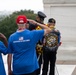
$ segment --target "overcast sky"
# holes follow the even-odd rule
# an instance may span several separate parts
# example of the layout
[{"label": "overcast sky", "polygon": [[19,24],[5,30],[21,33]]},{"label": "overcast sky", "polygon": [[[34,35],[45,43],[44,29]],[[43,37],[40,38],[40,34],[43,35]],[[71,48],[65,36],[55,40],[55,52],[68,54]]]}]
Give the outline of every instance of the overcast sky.
[{"label": "overcast sky", "polygon": [[36,11],[40,11],[38,10],[43,11],[43,0],[0,0],[0,11],[5,11],[3,10],[12,11],[24,9],[30,9]]}]

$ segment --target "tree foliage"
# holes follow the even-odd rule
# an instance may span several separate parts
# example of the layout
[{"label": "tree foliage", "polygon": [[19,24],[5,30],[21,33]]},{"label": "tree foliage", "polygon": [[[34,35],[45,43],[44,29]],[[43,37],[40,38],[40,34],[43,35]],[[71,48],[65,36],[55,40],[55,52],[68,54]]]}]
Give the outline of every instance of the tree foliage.
[{"label": "tree foliage", "polygon": [[17,26],[15,21],[17,16],[20,15],[26,15],[28,17],[26,18],[33,19],[35,20],[36,16],[37,15],[33,13],[35,12],[31,10],[22,10],[20,11],[16,11],[12,13],[12,14],[8,16],[4,19],[1,21],[0,22],[0,32],[2,33],[8,38],[10,35],[11,34],[17,30]]}]

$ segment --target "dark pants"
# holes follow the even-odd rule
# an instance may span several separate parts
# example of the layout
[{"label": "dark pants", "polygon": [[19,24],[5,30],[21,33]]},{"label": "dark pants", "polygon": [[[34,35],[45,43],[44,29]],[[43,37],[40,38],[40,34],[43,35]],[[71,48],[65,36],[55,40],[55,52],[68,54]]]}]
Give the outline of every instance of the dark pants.
[{"label": "dark pants", "polygon": [[12,74],[15,75],[36,75],[36,71],[33,72],[28,74]]},{"label": "dark pants", "polygon": [[[37,75],[39,75],[41,70],[42,59],[42,55],[41,53],[39,60],[38,61],[39,65],[39,69],[37,69],[36,74]],[[40,54],[37,54],[37,59],[39,55]]]},{"label": "dark pants", "polygon": [[50,70],[49,75],[55,75],[55,68],[56,56],[56,52],[46,51],[44,49],[43,54],[43,59],[44,61],[43,66],[42,75],[47,75],[49,62],[50,62]]}]

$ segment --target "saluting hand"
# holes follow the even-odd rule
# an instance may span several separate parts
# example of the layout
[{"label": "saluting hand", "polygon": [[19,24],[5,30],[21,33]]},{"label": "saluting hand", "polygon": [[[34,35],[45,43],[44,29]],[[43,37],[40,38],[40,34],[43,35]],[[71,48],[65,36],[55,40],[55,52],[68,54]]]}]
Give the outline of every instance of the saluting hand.
[{"label": "saluting hand", "polygon": [[29,22],[35,25],[38,23],[34,20],[28,19]]}]

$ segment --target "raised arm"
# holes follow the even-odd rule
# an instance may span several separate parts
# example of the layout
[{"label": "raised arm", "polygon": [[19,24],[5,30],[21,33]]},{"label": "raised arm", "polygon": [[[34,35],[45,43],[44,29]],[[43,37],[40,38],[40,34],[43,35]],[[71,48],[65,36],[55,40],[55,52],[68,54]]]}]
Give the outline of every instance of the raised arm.
[{"label": "raised arm", "polygon": [[44,35],[45,35],[51,32],[54,28],[54,26],[50,26],[52,27],[50,28],[43,24],[41,24],[33,20],[28,19],[28,21],[34,24],[35,25],[40,26],[43,30],[44,28]]}]

